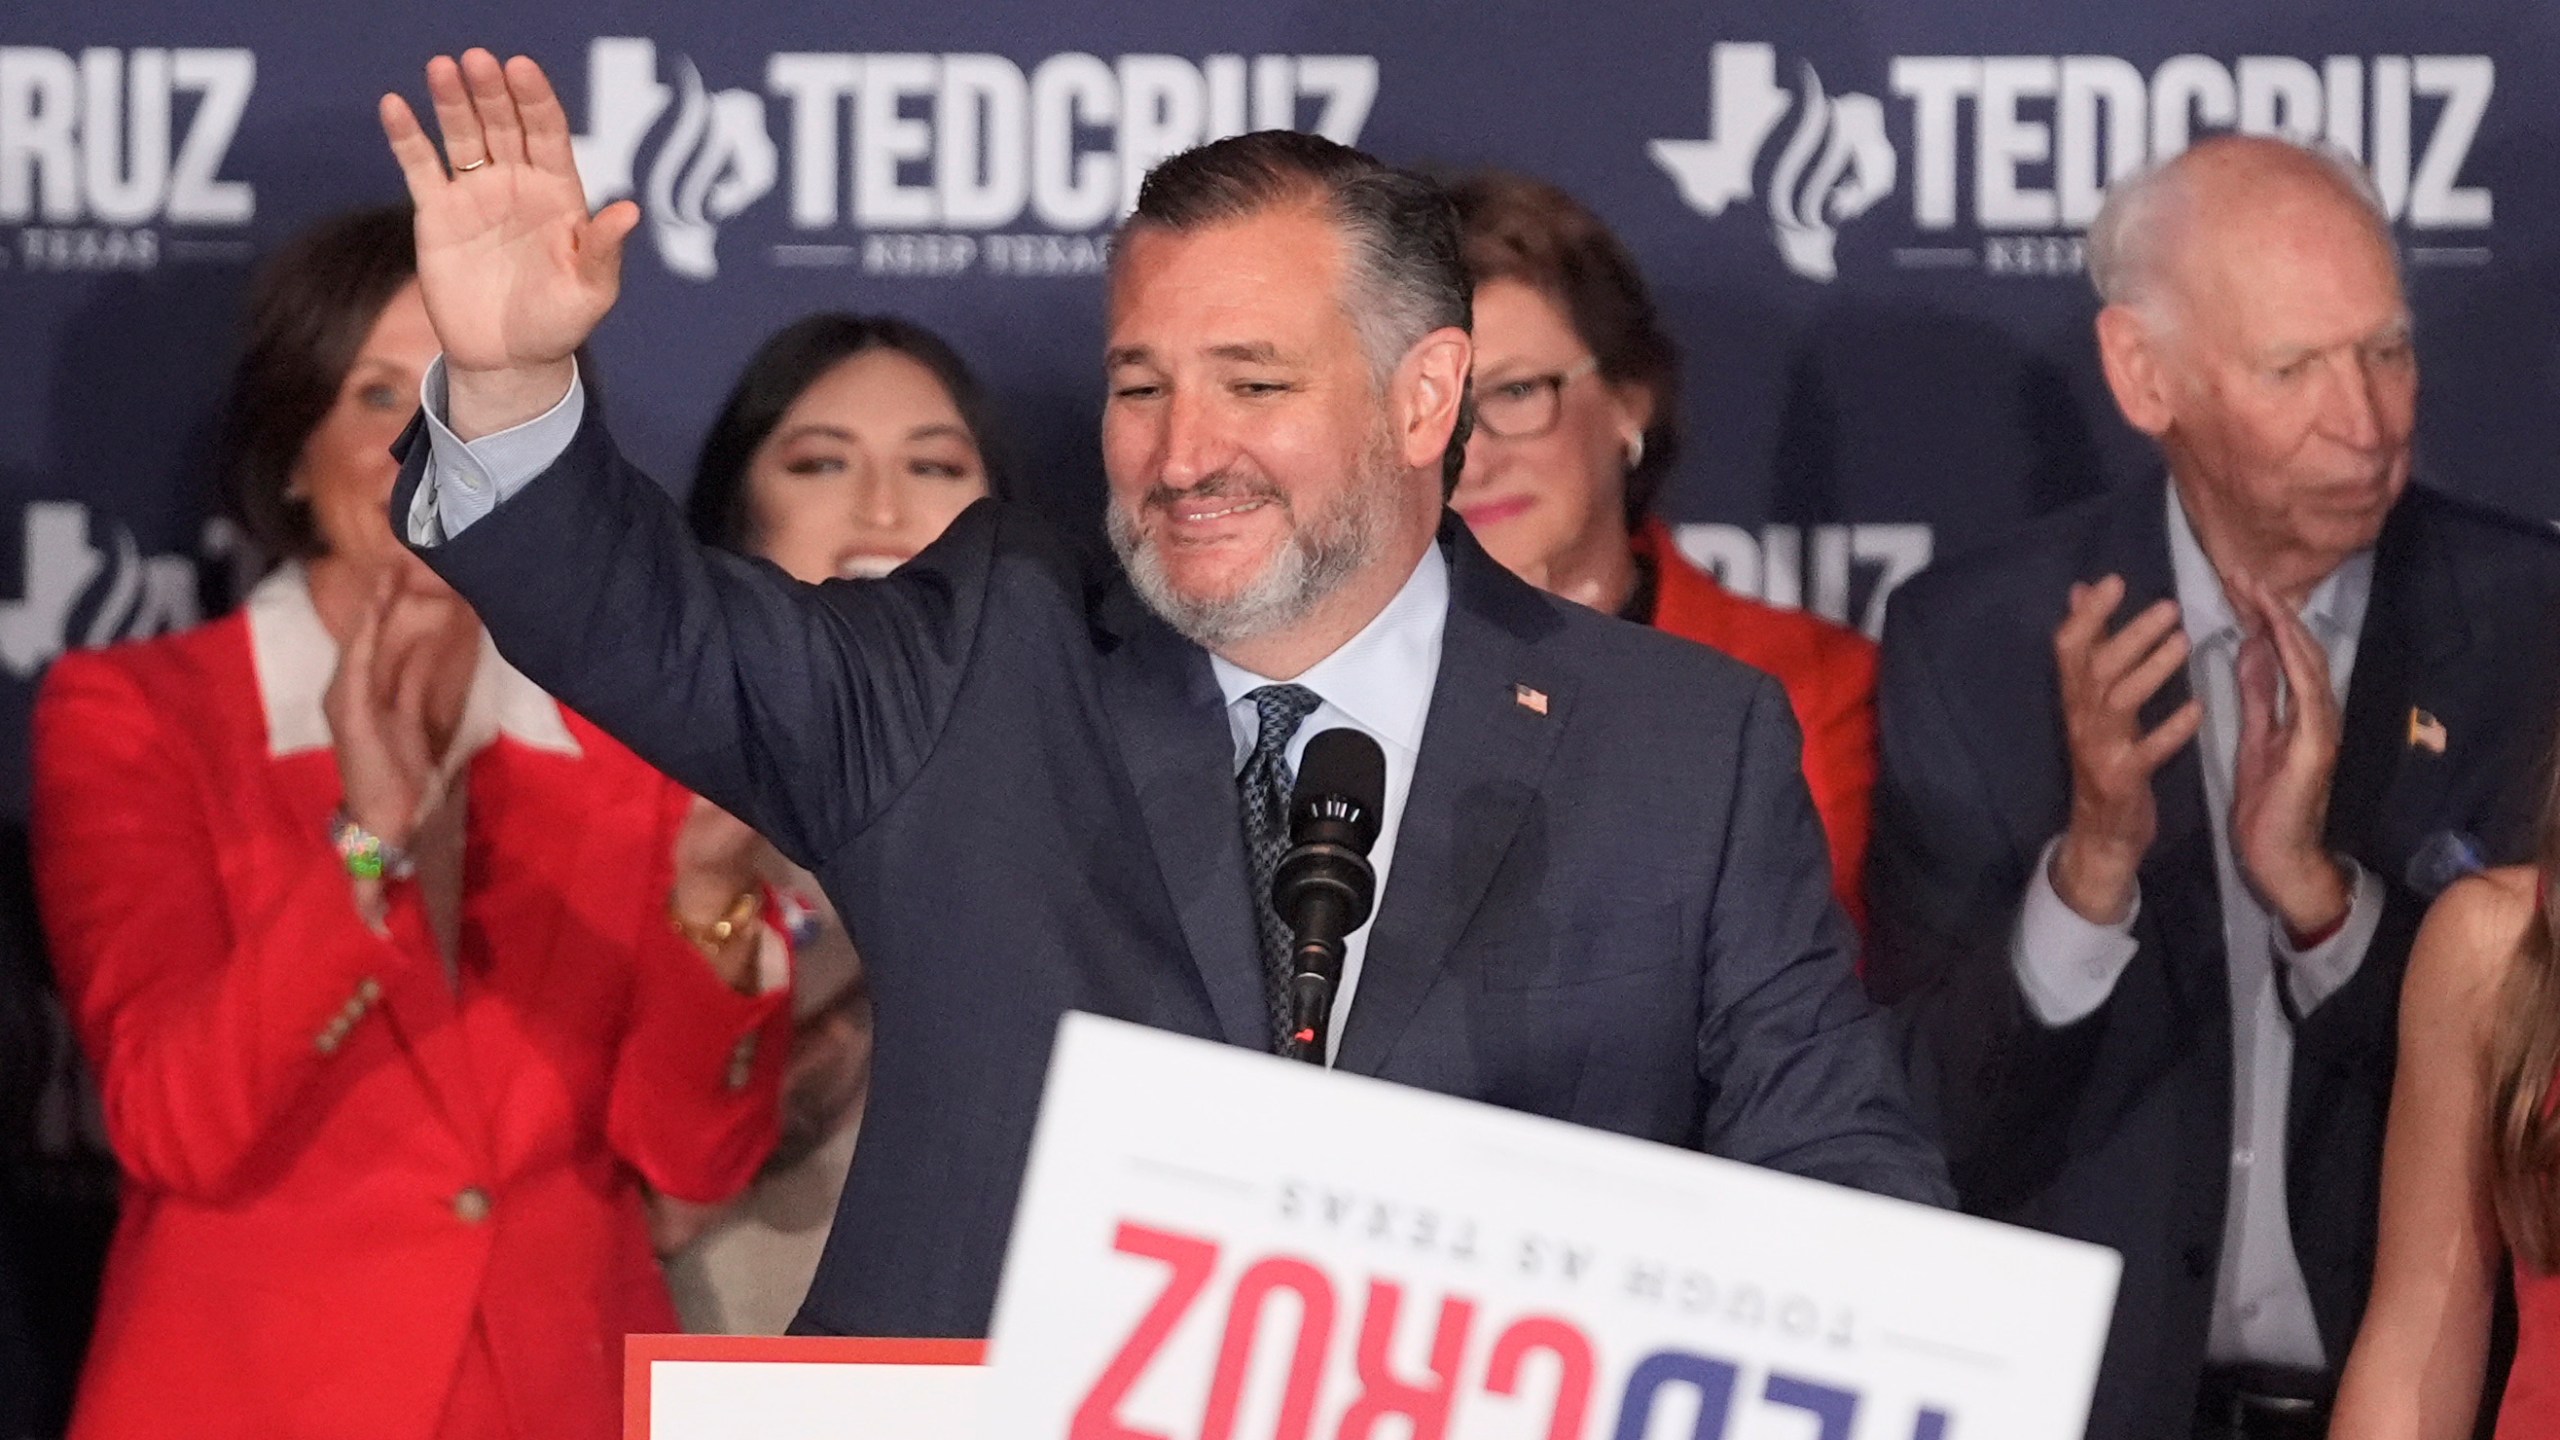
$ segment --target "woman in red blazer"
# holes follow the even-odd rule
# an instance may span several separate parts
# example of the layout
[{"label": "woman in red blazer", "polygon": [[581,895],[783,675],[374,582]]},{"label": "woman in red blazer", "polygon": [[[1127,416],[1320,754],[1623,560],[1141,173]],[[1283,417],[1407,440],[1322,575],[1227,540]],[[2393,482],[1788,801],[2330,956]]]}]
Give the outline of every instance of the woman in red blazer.
[{"label": "woman in red blazer", "polygon": [[1861,880],[1876,762],[1873,708],[1878,650],[1866,637],[1810,615],[1734,595],[1680,555],[1650,508],[1679,442],[1679,358],[1631,256],[1594,214],[1555,186],[1526,177],[1484,171],[1453,185],[1468,268],[1476,284],[1474,310],[1476,427],[1453,503],[1489,554],[1549,592],[1710,645],[1773,676],[1783,685],[1804,735],[1803,768],[1829,842],[1835,894],[1862,926]]},{"label": "woman in red blazer", "polygon": [[346,217],[299,239],[261,277],[229,420],[231,498],[253,532],[293,560],[256,588],[238,613],[182,635],[62,659],[47,680],[35,717],[37,882],[63,991],[94,1067],[127,1186],[72,1434],[101,1437],[607,1437],[616,1433],[622,1336],[675,1328],[644,1223],[640,1186],[710,1202],[742,1187],[774,1140],[777,1067],[787,1046],[786,968],[749,867],[751,841],[499,661],[469,611],[399,547],[384,514],[395,471],[386,449],[408,419],[435,345],[415,283],[408,213],[402,209]]}]

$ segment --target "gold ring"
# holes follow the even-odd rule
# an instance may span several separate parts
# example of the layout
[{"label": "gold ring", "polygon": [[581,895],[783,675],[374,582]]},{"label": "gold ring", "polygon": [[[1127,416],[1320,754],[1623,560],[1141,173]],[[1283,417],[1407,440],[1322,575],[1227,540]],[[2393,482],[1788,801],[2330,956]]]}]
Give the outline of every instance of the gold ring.
[{"label": "gold ring", "polygon": [[467,173],[484,167],[490,163],[489,157],[485,156],[469,164],[454,166],[454,174]]}]

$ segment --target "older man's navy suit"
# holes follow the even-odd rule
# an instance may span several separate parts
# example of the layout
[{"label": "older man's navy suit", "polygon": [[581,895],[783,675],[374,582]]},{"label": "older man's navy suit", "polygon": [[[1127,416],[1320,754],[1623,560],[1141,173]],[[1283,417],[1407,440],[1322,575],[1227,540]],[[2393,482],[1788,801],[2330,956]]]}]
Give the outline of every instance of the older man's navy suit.
[{"label": "older man's navy suit", "polygon": [[[1938,1116],[1966,1210],[2116,1249],[2126,1261],[2088,1433],[2092,1440],[2148,1440],[2187,1433],[2205,1360],[2230,1187],[2234,1049],[2224,932],[2203,766],[2192,742],[2153,775],[2159,830],[2141,865],[2136,955],[2101,1006],[2075,1023],[2053,1028],[2036,1019],[2009,956],[2021,902],[2043,845],[2067,826],[2071,780],[2052,639],[2073,582],[2123,576],[2125,617],[2175,593],[2163,490],[2157,481],[2086,502],[1909,582],[1892,600],[1880,690],[1883,757],[1868,875],[1871,987],[1905,1016],[1922,1102]],[[2413,486],[2382,528],[2330,794],[2326,840],[2385,882],[2381,923],[2352,982],[2293,1024],[2286,1177],[2291,1233],[2326,1356],[2342,1365],[2365,1309],[2377,1239],[2381,1148],[2394,1071],[2400,986],[2427,896],[2412,886],[2430,846],[2464,835],[2494,859],[2523,852],[2540,792],[2535,782],[2560,691],[2560,543],[2544,528]],[[2143,721],[2156,725],[2192,693],[2183,669],[2149,703]]]}]

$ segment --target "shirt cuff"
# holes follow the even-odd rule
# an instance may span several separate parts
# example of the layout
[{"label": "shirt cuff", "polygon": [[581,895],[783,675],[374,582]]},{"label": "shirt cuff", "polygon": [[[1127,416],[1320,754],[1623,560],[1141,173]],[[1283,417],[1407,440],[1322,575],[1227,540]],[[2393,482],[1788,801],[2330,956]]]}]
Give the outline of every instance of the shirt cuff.
[{"label": "shirt cuff", "polygon": [[583,376],[573,371],[572,383],[560,401],[543,414],[520,425],[464,443],[448,424],[449,399],[444,358],[440,354],[430,364],[421,383],[421,406],[430,448],[424,480],[415,491],[407,526],[409,543],[430,546],[445,542],[485,516],[557,461],[570,445],[584,416]]},{"label": "shirt cuff", "polygon": [[2274,951],[2297,1016],[2307,1015],[2354,978],[2378,930],[2385,899],[2382,882],[2351,857],[2338,856],[2339,862],[2349,870],[2351,902],[2346,919],[2337,932],[2306,950],[2295,950],[2279,918],[2271,924]]},{"label": "shirt cuff", "polygon": [[2050,879],[2050,867],[2060,836],[2041,850],[2024,896],[2011,942],[2012,969],[2033,1014],[2047,1027],[2060,1028],[2084,1019],[2106,1001],[2123,971],[2139,950],[2131,932],[2142,907],[2138,888],[2127,916],[2115,926],[2089,922],[2060,898]]}]

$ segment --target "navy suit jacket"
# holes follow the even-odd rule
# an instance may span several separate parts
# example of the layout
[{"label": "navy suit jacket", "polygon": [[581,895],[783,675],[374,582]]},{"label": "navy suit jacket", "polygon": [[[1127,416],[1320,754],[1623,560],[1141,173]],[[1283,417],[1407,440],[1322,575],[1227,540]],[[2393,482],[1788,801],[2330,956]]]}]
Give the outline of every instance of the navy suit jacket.
[{"label": "navy suit jacket", "polygon": [[[796,1327],[818,1333],[984,1334],[1055,1026],[1073,1008],[1260,1049],[1268,1041],[1227,721],[1206,654],[1144,611],[1116,576],[1091,573],[1029,511],[985,501],[893,577],[802,586],[769,565],[698,548],[661,489],[620,460],[592,412],[567,454],[490,516],[421,554],[473,604],[510,661],[644,757],[748,822],[823,880],[870,968],[877,1015],[875,1070],[864,1130],[827,1250]],[[1888,1027],[1852,979],[1853,934],[1830,898],[1824,841],[1798,767],[1799,736],[1777,684],[1706,649],[1550,599],[1501,570],[1452,519],[1442,534],[1453,572],[1443,657],[1395,857],[1339,1044],[1339,1068],[1924,1201],[1951,1199],[1940,1158],[1914,1126]],[[428,447],[412,444],[392,512],[405,517]]]},{"label": "navy suit jacket", "polygon": [[[1870,987],[1908,1021],[1920,1101],[1935,1113],[1966,1210],[2116,1248],[2126,1263],[2088,1434],[2095,1440],[2145,1440],[2188,1433],[2204,1357],[2225,1223],[2234,1095],[2231,1012],[2216,865],[2198,746],[2187,745],[2153,777],[2159,829],[2140,872],[2139,949],[2106,1002],[2082,1021],[2054,1030],[2034,1019],[2012,969],[2009,943],[2034,862],[2068,820],[2070,781],[2052,642],[2072,582],[2125,577],[2124,618],[2174,593],[2164,494],[2159,483],[2131,487],[2039,521],[2018,538],[1934,568],[1897,591],[1888,616],[1880,688],[1882,764],[1868,874]],[[2287,1126],[2291,1231],[2328,1359],[2341,1368],[2363,1313],[2376,1245],[2380,1150],[2394,1069],[2398,992],[2426,898],[2408,885],[2411,858],[2433,835],[2470,834],[2498,859],[2526,854],[2560,658],[2560,542],[2548,530],[2413,487],[2385,522],[2352,675],[2327,819],[2327,841],[2385,882],[2384,918],[2355,978],[2297,1024]],[[2145,711],[2155,725],[2189,697],[2183,668]],[[2442,723],[2441,754],[2416,740],[2413,707]]]}]

